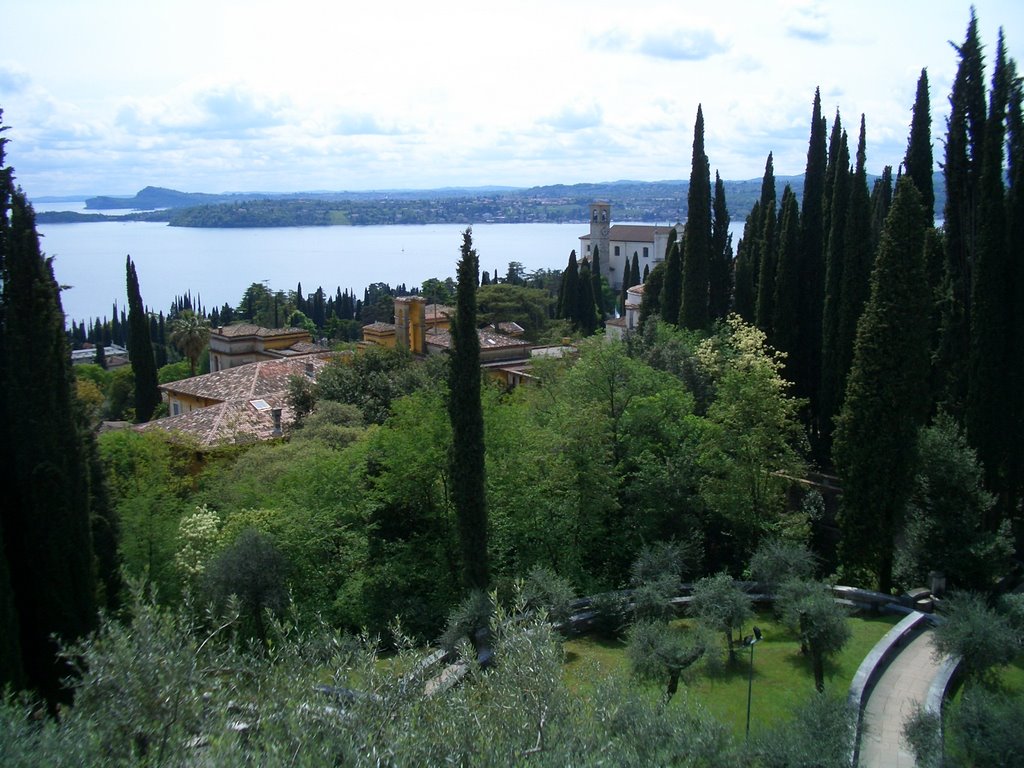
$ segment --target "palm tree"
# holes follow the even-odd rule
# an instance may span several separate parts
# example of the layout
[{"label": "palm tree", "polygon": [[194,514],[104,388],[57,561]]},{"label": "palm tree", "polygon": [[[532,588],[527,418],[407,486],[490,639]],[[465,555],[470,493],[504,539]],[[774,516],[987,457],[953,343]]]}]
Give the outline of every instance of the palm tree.
[{"label": "palm tree", "polygon": [[171,332],[170,341],[188,358],[190,365],[190,375],[195,377],[197,361],[208,341],[210,330],[208,321],[198,316],[192,310],[184,310],[171,322]]}]

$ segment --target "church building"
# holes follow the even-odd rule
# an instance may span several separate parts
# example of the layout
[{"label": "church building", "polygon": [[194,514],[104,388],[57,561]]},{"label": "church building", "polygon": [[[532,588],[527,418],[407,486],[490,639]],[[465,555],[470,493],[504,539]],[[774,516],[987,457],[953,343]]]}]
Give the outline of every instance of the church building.
[{"label": "church building", "polygon": [[[580,237],[579,258],[593,263],[593,249],[598,248],[601,275],[606,278],[613,291],[620,292],[626,271],[631,264],[634,253],[638,256],[639,267],[641,278],[646,268],[652,269],[665,259],[669,233],[673,227],[649,225],[619,224],[611,225],[611,204],[607,202],[593,202],[590,206],[590,232]],[[677,233],[681,238],[681,226],[677,225]]]}]

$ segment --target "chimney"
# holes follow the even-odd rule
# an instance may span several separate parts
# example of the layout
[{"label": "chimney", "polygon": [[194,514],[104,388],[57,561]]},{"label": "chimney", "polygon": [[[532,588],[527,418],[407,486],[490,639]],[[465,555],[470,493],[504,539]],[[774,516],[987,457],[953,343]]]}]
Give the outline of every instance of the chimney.
[{"label": "chimney", "polygon": [[311,362],[305,362],[305,375],[310,379],[314,378],[315,374],[314,364]]},{"label": "chimney", "polygon": [[273,422],[273,426],[272,437],[282,437],[282,408],[273,408],[271,411]]}]

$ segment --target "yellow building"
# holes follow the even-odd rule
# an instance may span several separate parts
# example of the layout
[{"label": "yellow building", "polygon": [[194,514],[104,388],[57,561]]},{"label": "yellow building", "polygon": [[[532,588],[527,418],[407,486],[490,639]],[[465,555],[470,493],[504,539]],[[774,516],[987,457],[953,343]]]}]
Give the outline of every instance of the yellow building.
[{"label": "yellow building", "polygon": [[270,329],[251,324],[237,324],[211,329],[209,340],[211,373],[258,361],[299,357],[326,351],[323,347],[314,343],[310,332],[300,328]]}]

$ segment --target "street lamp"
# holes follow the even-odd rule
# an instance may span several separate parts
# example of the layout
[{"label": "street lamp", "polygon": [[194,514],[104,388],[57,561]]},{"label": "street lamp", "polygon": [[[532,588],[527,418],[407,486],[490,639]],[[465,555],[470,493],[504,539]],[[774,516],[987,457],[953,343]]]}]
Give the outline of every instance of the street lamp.
[{"label": "street lamp", "polygon": [[751,711],[754,648],[754,645],[762,640],[762,633],[759,627],[753,626],[753,635],[744,636],[743,645],[750,648],[750,660],[748,680],[748,696],[746,726],[746,738],[749,739]]}]

